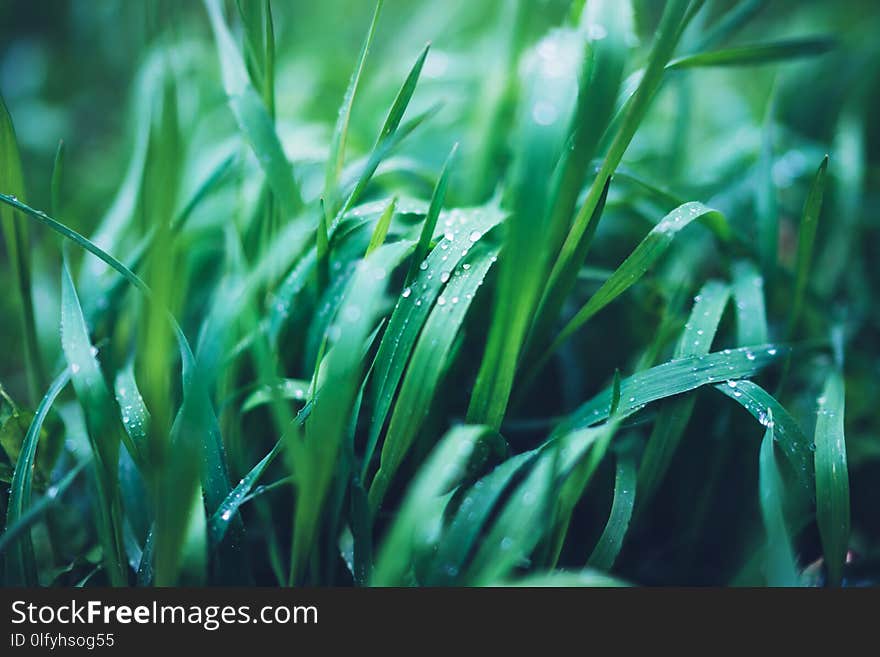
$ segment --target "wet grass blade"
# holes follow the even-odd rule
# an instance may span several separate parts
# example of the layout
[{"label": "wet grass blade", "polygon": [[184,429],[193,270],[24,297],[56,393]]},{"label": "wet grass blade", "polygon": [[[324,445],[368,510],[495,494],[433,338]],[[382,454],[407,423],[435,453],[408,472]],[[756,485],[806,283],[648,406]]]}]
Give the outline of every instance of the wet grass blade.
[{"label": "wet grass blade", "polygon": [[[375,514],[397,470],[415,439],[434,399],[456,338],[472,301],[494,261],[497,248],[475,249],[463,261],[459,268],[440,275],[449,279],[426,322],[413,351],[410,363],[402,382],[401,388],[381,451],[380,467],[369,488],[370,508]],[[409,298],[408,303],[414,303],[417,299]]]},{"label": "wet grass blade", "polygon": [[[679,358],[637,373],[622,380],[620,388],[621,404],[618,413],[624,417],[642,409],[645,405],[661,399],[693,390],[699,387],[728,379],[736,380],[752,376],[767,366],[780,361],[790,351],[787,347],[771,344],[767,344],[713,352],[706,355]],[[554,436],[564,435],[578,429],[601,422],[609,417],[611,389],[607,388],[557,424],[553,432]]]},{"label": "wet grass blade", "polygon": [[815,464],[817,519],[830,585],[835,586],[840,584],[848,547],[850,531],[850,494],[846,444],[844,436],[844,381],[841,373],[835,370],[828,376],[819,404],[815,433]]},{"label": "wet grass blade", "polygon": [[637,470],[634,454],[625,452],[618,455],[615,473],[614,495],[609,516],[604,529],[596,545],[587,562],[587,566],[602,571],[609,571],[613,566],[620,552],[633,512],[636,497],[637,481]]},{"label": "wet grass blade", "polygon": [[[117,586],[128,585],[127,563],[122,535],[123,512],[118,485],[118,471],[120,440],[124,433],[119,422],[119,412],[107,388],[96,355],[98,350],[93,350],[78,298],[66,263],[62,275],[61,332],[62,347],[71,373],[71,379],[84,412],[94,457],[95,480],[98,496],[97,521],[103,549],[103,563],[112,584]],[[129,440],[129,451],[133,454],[138,453]]]},{"label": "wet grass blade", "polygon": [[495,204],[486,207],[453,211],[439,217],[443,238],[420,265],[418,277],[401,292],[381,341],[374,368],[372,382],[374,400],[363,465],[362,480],[366,482],[373,454],[416,340],[444,284],[444,273],[450,273],[457,268],[471,247],[503,220],[505,215]]},{"label": "wet grass blade", "polygon": [[789,39],[766,43],[748,45],[684,56],[669,62],[667,69],[681,69],[701,67],[726,67],[762,65],[824,54],[834,48],[835,44],[833,39],[825,37],[812,37]]},{"label": "wet grass blade", "polygon": [[722,239],[729,239],[729,230],[726,219],[721,213],[697,202],[690,202],[677,208],[663,218],[648,234],[612,275],[564,327],[558,336],[538,361],[532,372],[536,372],[555,350],[592,317],[637,282],[660,257],[665,251],[679,232],[695,220],[699,220],[711,228]]},{"label": "wet grass blade", "polygon": [[799,579],[795,558],[783,511],[785,492],[783,481],[778,468],[774,451],[774,429],[772,411],[768,411],[767,429],[761,444],[759,463],[759,481],[760,503],[767,543],[765,558],[765,575],[767,586],[797,586]]},{"label": "wet grass blade", "polygon": [[799,486],[798,495],[801,499],[792,501],[807,505],[813,497],[814,477],[812,444],[793,417],[775,398],[754,382],[731,377],[727,382],[717,384],[715,388],[737,402],[751,414],[765,428],[771,421],[771,414],[774,425],[773,438],[790,464]]},{"label": "wet grass blade", "polygon": [[209,544],[213,546],[220,545],[230,525],[230,522],[242,504],[249,499],[251,492],[266,469],[283,449],[286,440],[282,439],[277,442],[266,456],[262,459],[241,479],[236,487],[232,490],[209,518],[207,527]]},{"label": "wet grass blade", "polygon": [[[31,493],[34,463],[41,429],[47,415],[57,397],[70,380],[70,370],[66,369],[57,376],[38,406],[36,412],[22,444],[10,487],[3,542],[13,540],[11,532],[16,525],[24,522],[31,504]],[[38,585],[33,547],[29,532],[13,544],[6,558],[5,569],[7,586],[34,586]]]},{"label": "wet grass blade", "polygon": [[444,162],[439,178],[433,192],[427,215],[426,215],[418,242],[412,258],[410,269],[407,275],[406,283],[410,283],[417,275],[421,264],[428,253],[438,218],[445,199],[451,163],[459,146],[455,144]]},{"label": "wet grass blade", "polygon": [[[694,408],[695,400],[693,394],[665,401],[656,420],[640,463],[638,473],[639,505],[642,509],[650,500],[665,476]],[[722,282],[713,280],[706,283],[701,289],[695,300],[691,314],[676,348],[675,358],[708,354],[730,295],[730,287]]]}]

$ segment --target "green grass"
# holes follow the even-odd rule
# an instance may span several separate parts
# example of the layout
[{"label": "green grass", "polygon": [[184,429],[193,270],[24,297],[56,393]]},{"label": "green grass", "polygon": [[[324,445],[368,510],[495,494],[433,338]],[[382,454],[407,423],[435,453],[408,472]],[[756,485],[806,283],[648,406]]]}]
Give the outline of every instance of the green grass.
[{"label": "green grass", "polygon": [[88,5],[40,23],[34,47],[15,40],[15,9],[0,32],[0,219],[3,223],[0,380],[0,573],[4,585],[332,585],[375,586],[858,585],[880,583],[880,532],[873,490],[880,468],[878,393],[880,318],[875,307],[879,136],[870,118],[880,95],[879,12],[854,2],[611,1],[383,2],[349,6],[208,0],[174,9],[158,2],[121,3],[113,20]]}]

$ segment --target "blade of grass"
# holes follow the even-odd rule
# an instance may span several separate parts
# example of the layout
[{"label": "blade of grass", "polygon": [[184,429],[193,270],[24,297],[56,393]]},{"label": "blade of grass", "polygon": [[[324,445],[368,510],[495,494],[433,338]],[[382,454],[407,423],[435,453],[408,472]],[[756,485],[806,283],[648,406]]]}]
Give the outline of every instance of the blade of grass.
[{"label": "blade of grass", "polygon": [[782,479],[777,466],[774,450],[774,430],[772,410],[768,409],[767,429],[761,444],[759,463],[759,484],[761,512],[767,539],[767,549],[765,557],[765,571],[766,583],[770,586],[797,586],[799,579],[794,554],[783,513],[785,492]]},{"label": "blade of grass", "polygon": [[326,200],[330,215],[334,217],[339,207],[339,179],[344,162],[346,145],[353,103],[358,90],[368,54],[372,43],[382,6],[384,0],[378,0],[366,35],[362,44],[356,67],[352,74],[345,92],[331,139],[329,155],[325,170],[324,190],[323,195]]},{"label": "blade of grass", "polygon": [[814,178],[804,205],[798,236],[798,241],[795,270],[796,276],[788,327],[789,335],[793,336],[798,327],[808,281],[812,268],[812,258],[819,217],[821,209],[828,163],[828,156],[826,155],[819,167]]},{"label": "blade of grass", "polygon": [[394,214],[398,199],[395,195],[388,204],[377,222],[369,244],[364,257],[367,257],[380,246],[383,244],[387,236],[391,221]]},{"label": "blade of grass", "polygon": [[691,202],[680,206],[668,214],[656,225],[617,269],[614,273],[565,326],[557,337],[529,371],[526,382],[530,381],[557,348],[599,311],[619,296],[640,279],[665,251],[679,232],[694,221],[698,220],[710,227],[722,239],[729,239],[729,229],[725,217],[719,212],[697,202]]},{"label": "blade of grass", "polygon": [[[15,540],[27,532],[51,510],[59,505],[64,495],[80,474],[91,462],[91,457],[87,458],[79,462],[65,474],[63,478],[49,488],[44,495],[27,507],[22,514],[21,512],[13,523],[9,523],[8,518],[11,505],[7,511],[7,524],[6,528],[0,537],[0,554],[10,548],[15,549]],[[13,568],[20,571],[20,566],[12,565],[7,556],[6,568]],[[7,574],[7,585],[12,586],[13,577]]]},{"label": "blade of grass", "polygon": [[[34,462],[41,429],[47,415],[53,403],[70,379],[70,371],[66,367],[63,372],[55,378],[46,394],[41,400],[23,441],[9,490],[9,498],[6,516],[6,527],[3,537],[4,542],[11,540],[11,531],[18,523],[23,523],[31,504],[31,492]],[[34,586],[38,585],[33,546],[28,532],[12,544],[5,563],[5,574],[7,586]]]},{"label": "blade of grass", "polygon": [[450,273],[459,265],[464,258],[471,247],[503,220],[505,215],[494,203],[484,207],[467,210],[455,210],[439,217],[444,237],[419,266],[419,274],[412,284],[404,289],[398,299],[380,344],[372,379],[374,402],[363,463],[362,480],[366,482],[373,454],[416,340],[444,284],[444,273]]},{"label": "blade of grass", "polygon": [[[8,207],[0,207],[0,217],[14,285],[21,305],[20,317],[27,379],[32,403],[36,403],[46,378],[39,349],[31,286],[31,251],[28,227],[15,221],[14,210]],[[0,95],[0,191],[15,197],[24,198],[24,185],[19,150],[11,116],[3,99]]]},{"label": "blade of grass", "polygon": [[673,60],[666,67],[670,69],[680,69],[704,67],[755,66],[824,54],[834,48],[836,42],[828,36],[786,39],[767,43],[753,44],[684,56]]},{"label": "blade of grass", "polygon": [[608,519],[602,533],[587,562],[588,567],[603,571],[610,571],[618,556],[631,519],[635,502],[637,485],[637,470],[634,455],[630,452],[624,452],[618,455],[615,473],[614,495]]},{"label": "blade of grass", "polygon": [[[61,330],[62,347],[70,370],[72,382],[83,410],[94,457],[95,481],[98,495],[97,522],[103,550],[103,563],[113,586],[123,586],[128,584],[127,562],[122,534],[123,512],[118,486],[118,470],[120,439],[125,434],[118,420],[119,414],[104,381],[102,372],[89,338],[88,331],[69,270],[65,262],[62,275]],[[130,453],[136,454],[134,447],[128,440]]]},{"label": "blade of grass", "polygon": [[444,163],[438,180],[433,192],[427,215],[426,215],[418,242],[411,261],[411,265],[406,280],[407,284],[411,283],[418,274],[419,268],[429,251],[431,242],[439,215],[445,199],[451,164],[458,148],[457,142],[452,148]]},{"label": "blade of grass", "polygon": [[815,468],[817,511],[817,519],[828,575],[828,583],[832,586],[840,586],[849,541],[850,529],[850,496],[846,446],[844,435],[844,380],[840,371],[835,370],[828,375],[822,395],[818,401],[818,411],[815,432]]},{"label": "blade of grass", "polygon": [[[693,411],[695,400],[693,394],[665,401],[656,420],[640,463],[638,473],[639,507],[643,509],[650,500],[664,478]],[[730,295],[730,286],[716,280],[709,280],[695,298],[691,314],[676,348],[675,358],[704,355],[708,354]]]},{"label": "blade of grass", "polygon": [[[773,344],[767,344],[713,352],[706,355],[691,356],[674,359],[668,362],[634,374],[620,381],[621,407],[617,414],[625,417],[641,409],[647,404],[726,379],[735,380],[751,376],[768,366],[779,361],[789,352],[789,348]],[[559,436],[602,421],[609,417],[611,389],[607,388],[555,425],[552,436]]]},{"label": "blade of grass", "polygon": [[[401,388],[381,451],[380,467],[369,488],[369,502],[373,515],[377,511],[398,468],[412,445],[431,406],[454,343],[471,303],[495,259],[497,248],[475,249],[462,261],[461,268],[445,274],[449,279],[426,322],[413,351],[411,360],[401,384]],[[415,304],[418,298],[407,300]]]},{"label": "blade of grass", "polygon": [[544,292],[545,296],[563,298],[568,294],[582,264],[578,257],[586,252],[584,241],[589,242],[592,236],[590,224],[599,218],[595,211],[599,205],[608,182],[621,160],[661,83],[666,65],[672,56],[684,24],[689,4],[688,0],[670,0],[666,5],[648,59],[648,63],[635,91],[627,105],[620,124],[585,200],[577,214],[556,259]]}]

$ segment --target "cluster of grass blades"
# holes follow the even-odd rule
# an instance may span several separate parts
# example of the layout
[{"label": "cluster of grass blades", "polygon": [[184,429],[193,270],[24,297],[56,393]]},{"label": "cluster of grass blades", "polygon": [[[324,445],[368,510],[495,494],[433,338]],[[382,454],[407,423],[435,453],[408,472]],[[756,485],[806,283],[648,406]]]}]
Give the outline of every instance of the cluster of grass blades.
[{"label": "cluster of grass blades", "polygon": [[[541,4],[515,0],[486,4],[472,38],[420,48],[405,36],[445,9],[430,2],[412,17],[380,0],[364,24],[362,46],[343,74],[289,46],[290,18],[268,1],[208,1],[154,33],[135,83],[129,163],[104,218],[83,220],[66,192],[83,177],[62,145],[55,155],[45,206],[24,190],[42,183],[22,174],[20,146],[6,102],[0,105],[0,208],[8,266],[0,272],[13,299],[1,333],[23,347],[13,357],[18,373],[0,390],[1,574],[5,585],[172,585],[176,584],[562,586],[665,584],[832,585],[874,581],[877,531],[860,499],[880,456],[864,437],[879,429],[870,401],[878,318],[870,303],[871,264],[848,254],[857,250],[868,157],[864,130],[871,90],[866,82],[851,94],[826,146],[782,121],[786,95],[827,58],[851,62],[835,34],[775,34],[779,19],[759,0],[734,3],[669,0],[655,13],[650,3],[604,0]],[[309,117],[327,101],[292,101],[305,65],[328,77],[338,112]],[[767,73],[759,100],[737,96],[741,76]],[[403,51],[412,61],[389,85]],[[472,86],[462,104],[449,85]],[[717,125],[718,103],[736,105]]]}]

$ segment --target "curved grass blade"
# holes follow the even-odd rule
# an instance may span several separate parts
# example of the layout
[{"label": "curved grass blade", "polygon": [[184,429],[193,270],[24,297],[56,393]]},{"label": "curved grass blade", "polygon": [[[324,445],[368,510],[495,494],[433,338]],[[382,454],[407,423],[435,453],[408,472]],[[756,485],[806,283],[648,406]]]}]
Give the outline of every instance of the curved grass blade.
[{"label": "curved grass blade", "polygon": [[771,413],[774,426],[773,437],[791,466],[800,488],[799,494],[803,499],[793,501],[806,503],[813,498],[814,477],[812,443],[805,435],[795,420],[775,398],[754,382],[746,380],[735,380],[739,377],[731,377],[727,382],[718,384],[714,387],[741,405],[762,425],[766,427],[771,421]]},{"label": "curved grass blade", "polygon": [[129,363],[118,371],[114,383],[114,392],[117,403],[121,410],[121,419],[125,430],[135,451],[132,455],[140,463],[146,463],[148,432],[150,416],[139,390],[134,374],[133,361]]},{"label": "curved grass blade", "polygon": [[453,210],[439,217],[443,238],[419,266],[419,274],[412,284],[404,289],[399,297],[380,344],[376,359],[372,381],[374,400],[361,480],[366,481],[373,454],[390,409],[395,394],[418,336],[445,282],[444,278],[461,265],[463,272],[470,268],[470,264],[461,262],[471,247],[496,226],[506,216],[494,203],[481,208]]},{"label": "curved grass blade", "polygon": [[665,6],[644,72],[639,78],[638,85],[627,104],[619,126],[584,202],[577,214],[556,259],[545,289],[545,296],[566,297],[576,277],[576,273],[583,263],[577,257],[585,252],[594,231],[589,229],[592,222],[598,220],[596,211],[608,182],[621,160],[662,81],[666,65],[672,56],[688,12],[689,0],[670,0]]},{"label": "curved grass blade", "polygon": [[[640,509],[650,500],[665,476],[694,408],[695,400],[693,395],[667,400],[658,414],[639,466],[638,479]],[[708,354],[725,308],[730,297],[730,287],[722,282],[713,280],[706,283],[695,298],[693,309],[675,351],[675,358],[704,355]]]},{"label": "curved grass blade", "polygon": [[596,545],[587,562],[587,566],[602,571],[610,571],[618,556],[632,516],[636,497],[637,477],[637,469],[634,455],[630,452],[624,452],[618,455],[615,473],[614,495],[609,516],[604,529]]},{"label": "curved grass blade", "polygon": [[[41,428],[53,403],[70,379],[70,371],[66,367],[63,372],[57,376],[38,406],[35,414],[21,447],[9,491],[4,541],[6,536],[18,523],[23,522],[30,505],[34,461]],[[26,535],[12,545],[6,560],[6,578],[8,586],[37,586],[37,579],[35,561],[30,535]]]},{"label": "curved grass blade", "polygon": [[695,220],[699,220],[708,225],[721,239],[729,239],[729,228],[726,220],[721,213],[697,202],[690,202],[677,208],[665,216],[648,234],[605,283],[588,301],[584,306],[566,325],[539,361],[534,371],[549,358],[550,354],[594,315],[634,284],[656,262],[679,232]]},{"label": "curved grass blade", "polygon": [[681,69],[701,67],[729,67],[762,65],[824,54],[834,48],[836,42],[827,36],[787,39],[766,43],[748,45],[684,56],[673,60],[667,65],[667,69]]},{"label": "curved grass blade", "polygon": [[783,512],[785,492],[782,478],[779,472],[774,451],[774,427],[772,410],[768,409],[767,429],[760,448],[759,469],[759,484],[761,512],[767,539],[767,547],[765,555],[765,575],[767,586],[797,586],[799,579],[795,558]]},{"label": "curved grass blade", "polygon": [[433,537],[424,535],[423,528],[428,525],[424,520],[435,511],[438,499],[454,487],[464,476],[479,444],[488,440],[498,440],[498,434],[488,427],[470,425],[453,428],[441,439],[409,488],[400,510],[379,551],[371,582],[373,586],[403,585],[412,562],[412,556],[424,543],[432,541]]},{"label": "curved grass blade", "polygon": [[449,280],[426,322],[413,351],[390,422],[381,453],[380,467],[369,489],[369,504],[375,515],[397,470],[415,439],[430,408],[454,343],[472,301],[494,261],[497,247],[475,250],[463,260],[460,268],[446,274]]},{"label": "curved grass blade", "polygon": [[[632,375],[622,380],[620,388],[621,403],[618,413],[624,418],[641,409],[647,404],[668,397],[690,391],[702,386],[729,379],[734,380],[752,376],[769,365],[780,361],[789,351],[788,347],[769,344],[723,350],[703,355],[679,358]],[[597,423],[609,417],[611,389],[607,388],[564,419],[554,428],[552,436],[559,436]]]},{"label": "curved grass blade", "polygon": [[119,423],[119,413],[107,388],[96,356],[97,352],[92,346],[71,275],[65,260],[62,277],[61,322],[61,339],[63,351],[70,370],[72,383],[84,412],[94,458],[95,478],[98,497],[97,521],[103,549],[103,560],[112,584],[116,586],[127,585],[128,577],[123,535],[123,511],[118,485],[118,470],[120,441],[123,437],[132,456],[138,452]]},{"label": "curved grass blade", "polygon": [[255,391],[246,398],[241,408],[241,413],[245,413],[256,408],[273,402],[276,395],[280,398],[304,402],[308,395],[310,385],[309,381],[294,379],[284,379],[276,384],[259,389]]},{"label": "curved grass blade", "polygon": [[223,501],[209,518],[207,526],[209,545],[216,546],[222,541],[230,525],[230,522],[242,504],[249,499],[252,490],[263,473],[281,451],[285,443],[285,439],[281,438],[273,447],[268,454],[253,467]]},{"label": "curved grass blade", "polygon": [[837,586],[841,583],[842,573],[848,547],[850,530],[850,497],[846,445],[844,435],[844,380],[840,372],[835,370],[828,377],[819,404],[815,433],[815,464],[817,519],[830,585]]}]

